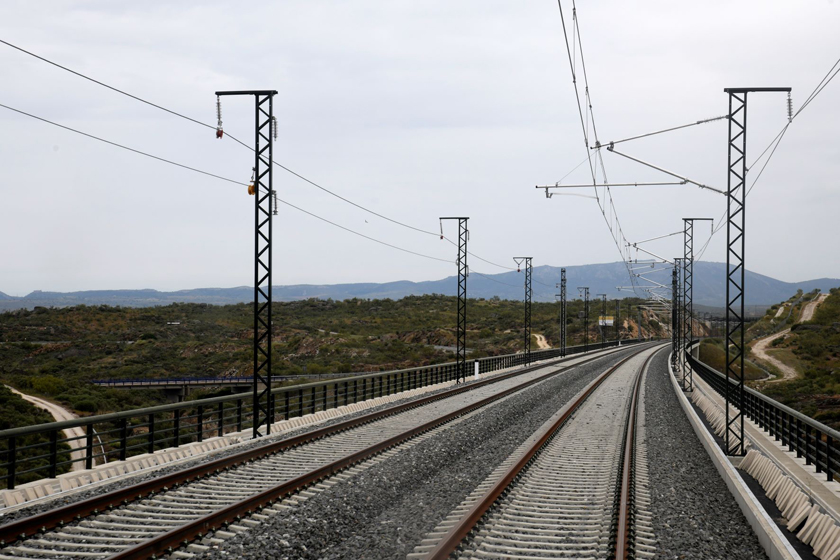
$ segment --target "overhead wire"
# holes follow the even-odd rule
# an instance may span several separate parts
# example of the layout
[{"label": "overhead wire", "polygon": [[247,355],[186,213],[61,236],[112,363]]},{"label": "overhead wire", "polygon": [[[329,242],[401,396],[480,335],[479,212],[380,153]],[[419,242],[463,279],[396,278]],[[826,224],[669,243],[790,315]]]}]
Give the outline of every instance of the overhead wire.
[{"label": "overhead wire", "polygon": [[[595,122],[584,57],[575,2],[573,1],[572,45],[570,49],[567,26],[561,0],[557,0],[560,14],[566,50],[572,77],[578,112],[584,137],[584,141],[596,200],[603,217],[627,270],[629,278],[636,294],[637,283],[635,277],[631,274],[628,259],[624,252],[627,240],[617,216],[610,189],[605,189],[605,197],[609,203],[611,216],[607,218],[607,211],[601,201],[597,186],[597,166],[599,162],[604,183],[608,182],[605,167],[600,149],[596,150],[596,160],[594,165],[590,153],[589,132],[590,116],[593,134],[598,142],[597,127]],[[584,81],[586,104],[586,116],[581,105],[581,99],[577,81],[576,63],[579,48]],[[620,242],[618,236],[622,239],[624,243]]]},{"label": "overhead wire", "polygon": [[510,287],[519,288],[520,286],[501,281],[479,272],[474,270],[470,270],[470,274],[476,274],[486,279],[494,282],[500,284],[505,285]]},{"label": "overhead wire", "polygon": [[[204,127],[215,130],[216,127],[127,92],[65,66],[4,40],[0,39],[1,43],[51,65],[115,92],[145,104]],[[314,187],[344,202],[372,215],[392,223],[414,231],[432,236],[438,236],[436,232],[417,227],[385,215],[355,202],[333,191],[272,159],[272,164]],[[254,148],[226,131],[225,136],[249,150],[253,152]],[[467,253],[488,264],[508,270],[513,268],[498,264],[473,253]]]},{"label": "overhead wire", "polygon": [[[74,70],[4,40],[0,39],[1,43],[42,61],[115,92],[145,104],[204,127],[215,130],[215,126],[203,122],[157,104]],[[418,232],[430,235],[438,235],[434,232],[422,229],[389,217],[368,208],[344,197],[273,160],[272,164],[313,186],[331,195],[366,212],[393,223]],[[254,152],[254,148],[226,131],[225,136],[249,150]]]},{"label": "overhead wire", "polygon": [[346,227],[301,208],[282,199],[278,198],[276,200],[301,212],[348,232],[380,244],[389,247],[411,254],[433,260],[454,264],[455,260],[449,260],[428,255],[413,251],[379,240]]},{"label": "overhead wire", "polygon": [[[183,164],[111,141],[100,137],[35,115],[0,103],[0,107],[60,128],[136,154],[217,179],[243,186],[247,184],[226,177]],[[377,239],[346,227],[308,211],[282,199],[278,198],[276,200],[301,212],[353,234],[377,243],[386,246],[411,254],[428,259],[454,264],[455,261],[436,257],[400,247]]]},{"label": "overhead wire", "polygon": [[[748,168],[752,169],[763,157],[770,150],[770,154],[766,159],[759,172],[747,190],[745,197],[749,195],[753,189],[769,163],[769,162],[782,140],[789,127],[792,123],[801,113],[823,90],[840,71],[840,57],[820,81],[802,105],[790,118],[781,130]],[[725,218],[727,213],[725,210],[718,221],[719,225],[714,229],[699,253],[700,258],[708,247],[711,240],[726,224]]]},{"label": "overhead wire", "polygon": [[198,173],[218,179],[239,185],[246,185],[241,181],[234,180],[220,175],[205,171],[139,150],[79,130],[35,115],[12,107],[4,104],[0,103],[0,107],[75,133],[125,150]]}]

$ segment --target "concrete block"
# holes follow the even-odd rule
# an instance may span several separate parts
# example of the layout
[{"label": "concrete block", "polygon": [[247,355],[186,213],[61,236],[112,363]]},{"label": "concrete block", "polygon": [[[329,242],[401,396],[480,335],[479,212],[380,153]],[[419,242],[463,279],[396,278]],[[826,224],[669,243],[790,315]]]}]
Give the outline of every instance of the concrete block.
[{"label": "concrete block", "polygon": [[60,475],[57,477],[61,490],[64,491],[71,490],[80,486],[80,476],[78,472],[71,472]]},{"label": "concrete block", "polygon": [[23,494],[19,491],[15,490],[3,490],[2,493],[2,500],[6,508],[17,505],[24,502],[24,498]]}]

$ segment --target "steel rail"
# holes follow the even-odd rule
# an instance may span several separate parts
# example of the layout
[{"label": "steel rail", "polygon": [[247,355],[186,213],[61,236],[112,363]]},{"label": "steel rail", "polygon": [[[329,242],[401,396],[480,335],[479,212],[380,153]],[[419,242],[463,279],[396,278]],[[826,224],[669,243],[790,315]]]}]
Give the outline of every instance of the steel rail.
[{"label": "steel rail", "polygon": [[615,560],[626,560],[632,557],[632,532],[631,514],[635,459],[636,433],[638,410],[638,403],[643,375],[655,353],[654,351],[645,361],[639,370],[634,386],[627,423],[627,432],[625,436],[621,481],[621,486],[618,503],[618,520],[615,541]]},{"label": "steel rail", "polygon": [[[238,502],[143,542],[131,548],[111,556],[108,560],[145,560],[161,554],[168,554],[197,538],[201,538],[211,531],[223,528],[244,515],[249,515],[281,499],[393,447],[500,399],[561,373],[565,369],[547,373],[524,383],[497,393],[354,453],[295,478],[246,498]],[[516,373],[522,373],[546,367],[552,364],[543,364]],[[572,367],[598,359],[593,357]],[[624,363],[629,357],[619,362]],[[641,352],[644,348],[633,354]]]},{"label": "steel rail", "polygon": [[[578,356],[570,356],[457,387],[426,397],[367,414],[329,426],[198,465],[143,482],[25,518],[0,526],[0,546],[7,546],[25,538],[137,500],[142,499],[185,483],[215,474],[264,457],[394,415],[452,396],[540,369],[549,366],[561,364]],[[605,353],[582,361],[572,367],[603,358]],[[560,371],[556,371],[536,379],[535,382]],[[516,389],[520,389],[527,385],[519,385]]]},{"label": "steel rail", "polygon": [[598,387],[611,375],[631,359],[650,347],[645,347],[631,354],[608,369],[586,387],[581,395],[573,402],[564,406],[565,410],[551,426],[501,477],[472,507],[457,524],[456,523],[428,554],[425,560],[446,560],[452,555],[469,535],[480,521],[504,494],[511,485],[522,473],[548,442],[555,436],[558,431]]}]

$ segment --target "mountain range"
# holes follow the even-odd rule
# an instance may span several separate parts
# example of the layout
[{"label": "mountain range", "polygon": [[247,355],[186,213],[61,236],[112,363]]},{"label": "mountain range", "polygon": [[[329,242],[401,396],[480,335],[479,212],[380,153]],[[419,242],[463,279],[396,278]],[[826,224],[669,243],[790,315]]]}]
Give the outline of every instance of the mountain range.
[{"label": "mountain range", "polygon": [[[230,288],[203,288],[166,292],[149,289],[133,290],[106,290],[66,292],[35,291],[23,297],[10,296],[0,291],[0,310],[42,307],[63,307],[83,304],[140,307],[171,304],[175,302],[204,303],[220,305],[253,301],[253,287],[242,286]],[[440,280],[416,282],[408,281],[322,285],[299,284],[273,287],[273,299],[280,301],[292,301],[310,298],[331,299],[363,298],[368,299],[397,299],[410,295],[438,294],[455,295],[457,288],[456,278],[452,276]],[[629,284],[628,272],[623,262],[567,266],[567,298],[579,297],[577,287],[588,286],[593,301],[597,294],[606,294],[609,299],[634,296],[633,289],[616,289]],[[767,306],[787,299],[801,289],[806,292],[817,288],[825,292],[840,285],[840,279],[825,278],[791,283],[749,271],[745,275],[746,305]],[[468,279],[468,296],[472,298],[487,298],[498,296],[503,299],[522,299],[524,294],[524,272],[510,271],[492,275],[471,274]],[[694,267],[694,304],[723,308],[725,301],[725,263],[697,262]],[[554,301],[559,290],[555,285],[560,282],[561,268],[546,265],[533,267],[533,301]],[[659,283],[671,286],[670,269],[642,269],[636,271]],[[640,290],[636,295],[645,296]],[[638,280],[639,285],[648,285]]]}]

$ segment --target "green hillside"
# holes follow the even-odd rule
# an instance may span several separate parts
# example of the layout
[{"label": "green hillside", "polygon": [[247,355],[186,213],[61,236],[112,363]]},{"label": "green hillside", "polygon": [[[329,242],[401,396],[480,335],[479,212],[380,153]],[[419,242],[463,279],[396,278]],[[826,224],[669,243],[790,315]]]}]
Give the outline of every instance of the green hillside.
[{"label": "green hillside", "polygon": [[[90,380],[160,377],[202,377],[247,376],[252,375],[252,306],[246,305],[173,304],[161,307],[133,308],[90,306],[22,310],[0,313],[0,380],[28,393],[46,396],[82,413],[99,413],[133,408],[165,402],[160,391],[106,389],[91,385]],[[452,296],[428,295],[392,300],[353,299],[340,301],[314,299],[274,304],[274,376],[390,370],[450,361],[453,353],[440,348],[455,345],[456,301]],[[522,349],[523,303],[492,298],[468,301],[468,347],[474,357],[515,352]],[[533,303],[531,332],[543,334],[552,346],[559,340],[559,303]],[[575,301],[568,303],[568,345],[579,344],[583,339],[582,321],[577,318],[584,303]],[[643,320],[643,334],[664,335],[661,324],[652,316]],[[600,339],[595,322],[601,303],[591,303],[590,342]],[[631,302],[631,317],[635,319],[638,300],[622,300],[622,317]],[[635,320],[623,327],[624,338],[637,336]],[[609,302],[608,315],[614,312],[614,302]],[[195,399],[208,394],[197,392],[190,396]]]},{"label": "green hillside", "polygon": [[802,376],[794,380],[766,385],[762,390],[766,394],[821,421],[836,427],[840,426],[840,289],[835,288],[817,309],[812,321],[793,325],[790,334],[774,342],[774,349],[786,350],[794,357],[804,372]]}]

